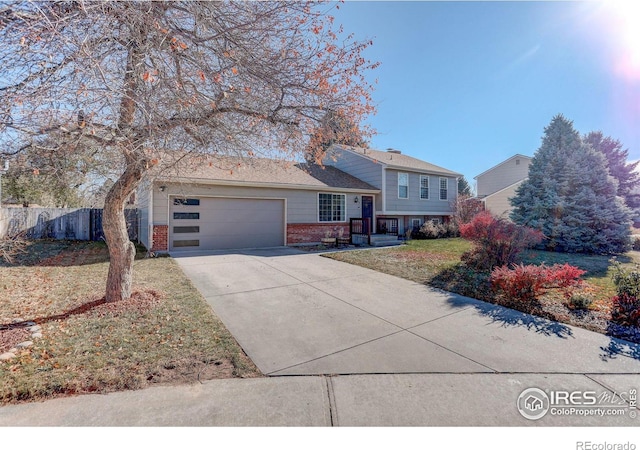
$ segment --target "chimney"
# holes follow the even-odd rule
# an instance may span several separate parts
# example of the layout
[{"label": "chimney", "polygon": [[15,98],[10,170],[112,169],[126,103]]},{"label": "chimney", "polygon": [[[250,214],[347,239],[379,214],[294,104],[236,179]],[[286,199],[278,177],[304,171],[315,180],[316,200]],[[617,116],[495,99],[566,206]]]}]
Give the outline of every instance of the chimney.
[{"label": "chimney", "polygon": [[387,151],[389,153],[397,154],[401,154],[401,151],[396,149],[391,148],[387,148],[386,152]]}]

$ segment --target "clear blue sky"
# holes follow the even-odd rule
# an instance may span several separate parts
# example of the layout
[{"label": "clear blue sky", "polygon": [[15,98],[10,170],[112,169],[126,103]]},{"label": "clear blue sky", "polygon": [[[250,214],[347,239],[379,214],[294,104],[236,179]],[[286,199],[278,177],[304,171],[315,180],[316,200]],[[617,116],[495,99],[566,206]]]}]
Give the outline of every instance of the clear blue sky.
[{"label": "clear blue sky", "polygon": [[545,127],[558,112],[569,118],[580,133],[598,130],[621,141],[630,153],[630,160],[640,160],[640,32],[640,7],[628,9],[622,14],[597,2],[520,2],[348,1],[333,11],[336,21],[360,40],[372,38],[374,43],[364,56],[381,62],[381,67],[371,73],[371,79],[379,79],[374,97],[379,112],[369,121],[379,132],[371,141],[376,149],[397,148],[408,154],[461,173],[474,185],[473,177],[516,153],[532,156],[539,147]]}]

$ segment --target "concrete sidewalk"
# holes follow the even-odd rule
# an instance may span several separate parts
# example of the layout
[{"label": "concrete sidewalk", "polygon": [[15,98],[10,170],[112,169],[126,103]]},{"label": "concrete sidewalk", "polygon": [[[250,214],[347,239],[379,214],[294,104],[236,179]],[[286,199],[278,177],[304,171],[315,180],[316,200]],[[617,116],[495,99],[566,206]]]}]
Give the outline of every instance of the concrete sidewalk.
[{"label": "concrete sidewalk", "polygon": [[554,415],[551,411],[539,420],[530,420],[522,416],[517,409],[518,397],[525,388],[536,387],[545,390],[590,391],[599,395],[628,392],[639,384],[638,375],[512,374],[399,374],[389,375],[318,376],[215,380],[193,385],[156,387],[138,391],[119,392],[106,395],[88,395],[58,399],[45,402],[0,407],[0,426],[635,426],[640,419],[631,417],[638,412],[627,405],[615,409],[623,415]]}]

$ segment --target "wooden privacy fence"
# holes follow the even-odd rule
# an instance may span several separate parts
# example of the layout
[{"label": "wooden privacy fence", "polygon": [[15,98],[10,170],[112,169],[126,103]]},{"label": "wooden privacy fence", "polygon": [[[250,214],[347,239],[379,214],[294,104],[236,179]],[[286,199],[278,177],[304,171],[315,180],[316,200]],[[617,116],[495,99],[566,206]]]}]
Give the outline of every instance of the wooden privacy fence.
[{"label": "wooden privacy fence", "polygon": [[[98,241],[104,238],[102,224],[103,210],[86,208],[0,208],[0,238],[22,232],[30,239],[65,239]],[[130,240],[138,240],[138,209],[126,209],[125,214]]]}]

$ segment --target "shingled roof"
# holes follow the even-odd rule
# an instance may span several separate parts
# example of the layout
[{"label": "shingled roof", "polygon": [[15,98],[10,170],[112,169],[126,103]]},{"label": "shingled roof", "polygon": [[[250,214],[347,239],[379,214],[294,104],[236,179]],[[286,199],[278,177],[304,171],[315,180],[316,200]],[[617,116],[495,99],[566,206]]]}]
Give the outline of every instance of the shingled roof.
[{"label": "shingled roof", "polygon": [[198,157],[186,160],[165,171],[157,180],[188,182],[194,182],[234,184],[264,185],[293,188],[328,188],[362,190],[379,192],[379,189],[353,176],[334,167],[280,160],[260,158],[208,157]]},{"label": "shingled roof", "polygon": [[413,157],[399,153],[397,150],[386,151],[382,151],[357,147],[341,146],[336,146],[331,150],[338,153],[341,149],[353,152],[363,156],[373,161],[395,169],[418,171],[456,177],[461,177],[462,174],[452,171]]}]

